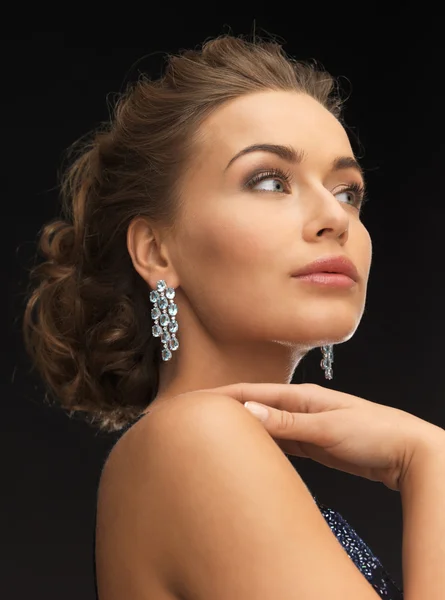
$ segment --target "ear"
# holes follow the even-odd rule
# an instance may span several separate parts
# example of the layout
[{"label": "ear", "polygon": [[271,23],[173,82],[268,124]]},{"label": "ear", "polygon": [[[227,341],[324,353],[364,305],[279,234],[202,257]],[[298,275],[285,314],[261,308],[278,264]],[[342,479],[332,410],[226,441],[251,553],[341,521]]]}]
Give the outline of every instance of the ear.
[{"label": "ear", "polygon": [[136,217],[130,224],[127,231],[127,248],[133,263],[134,268],[147,283],[151,289],[156,289],[156,284],[158,280],[164,279],[169,287],[177,288],[179,285],[179,281],[169,256],[167,241],[166,230],[159,226],[155,226],[145,217]]}]

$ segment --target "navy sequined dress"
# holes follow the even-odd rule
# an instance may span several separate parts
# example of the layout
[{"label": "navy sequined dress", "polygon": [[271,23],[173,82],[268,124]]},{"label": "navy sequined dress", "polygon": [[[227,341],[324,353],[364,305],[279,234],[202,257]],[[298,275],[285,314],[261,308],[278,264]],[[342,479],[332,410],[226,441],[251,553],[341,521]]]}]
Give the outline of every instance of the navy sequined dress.
[{"label": "navy sequined dress", "polygon": [[403,600],[403,593],[385,570],[379,560],[365,543],[343,517],[337,512],[327,507],[318,501],[314,495],[314,499],[319,509],[333,532],[348,555],[360,571],[371,584],[380,597],[387,600]]}]

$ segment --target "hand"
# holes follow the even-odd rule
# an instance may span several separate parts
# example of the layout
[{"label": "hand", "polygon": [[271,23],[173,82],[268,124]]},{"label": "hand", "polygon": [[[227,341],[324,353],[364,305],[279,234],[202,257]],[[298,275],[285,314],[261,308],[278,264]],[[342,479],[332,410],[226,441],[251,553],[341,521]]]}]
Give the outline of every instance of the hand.
[{"label": "hand", "polygon": [[392,490],[399,491],[401,482],[405,475],[417,446],[440,441],[445,444],[445,431],[407,412],[313,384],[257,384],[242,383],[205,390],[230,396],[242,403],[251,402],[267,405],[268,417],[260,422],[286,454],[312,459],[326,466],[383,483]]}]

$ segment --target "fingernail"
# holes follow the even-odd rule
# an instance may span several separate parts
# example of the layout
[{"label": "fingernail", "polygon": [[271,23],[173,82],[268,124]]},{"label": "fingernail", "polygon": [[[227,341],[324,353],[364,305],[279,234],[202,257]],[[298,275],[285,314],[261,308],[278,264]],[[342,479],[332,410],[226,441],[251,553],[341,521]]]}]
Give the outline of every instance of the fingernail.
[{"label": "fingernail", "polygon": [[245,408],[261,421],[265,421],[268,417],[269,413],[266,407],[257,403],[253,402],[248,402],[244,403]]}]

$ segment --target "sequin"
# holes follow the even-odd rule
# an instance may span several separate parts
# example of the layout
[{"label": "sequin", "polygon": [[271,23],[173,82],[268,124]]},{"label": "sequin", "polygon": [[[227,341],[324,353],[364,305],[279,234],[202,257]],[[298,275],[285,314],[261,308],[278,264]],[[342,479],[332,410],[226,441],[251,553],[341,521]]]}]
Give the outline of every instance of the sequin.
[{"label": "sequin", "polygon": [[375,556],[367,545],[343,517],[337,512],[320,503],[314,495],[314,500],[329,526],[351,559],[381,597],[386,600],[403,600],[403,593],[385,570],[378,558]]}]

